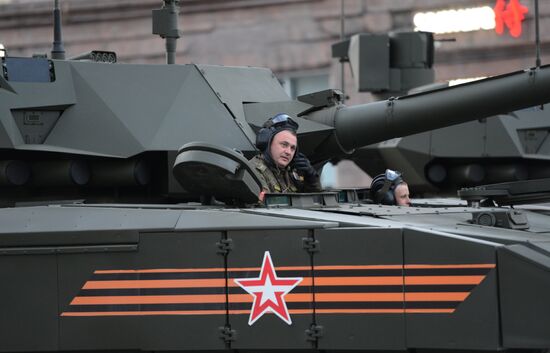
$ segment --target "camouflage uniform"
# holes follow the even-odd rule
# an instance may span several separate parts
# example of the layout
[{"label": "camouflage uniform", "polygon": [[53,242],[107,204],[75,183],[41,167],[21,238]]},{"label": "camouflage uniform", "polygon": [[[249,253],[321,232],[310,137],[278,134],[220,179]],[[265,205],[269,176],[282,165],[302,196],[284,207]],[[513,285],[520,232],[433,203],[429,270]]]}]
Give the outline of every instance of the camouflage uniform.
[{"label": "camouflage uniform", "polygon": [[321,191],[321,185],[318,177],[307,181],[294,170],[288,167],[283,169],[280,169],[276,167],[270,167],[262,155],[258,155],[249,161],[254,167],[260,177],[262,183],[262,187],[265,192],[274,193],[314,192]]}]

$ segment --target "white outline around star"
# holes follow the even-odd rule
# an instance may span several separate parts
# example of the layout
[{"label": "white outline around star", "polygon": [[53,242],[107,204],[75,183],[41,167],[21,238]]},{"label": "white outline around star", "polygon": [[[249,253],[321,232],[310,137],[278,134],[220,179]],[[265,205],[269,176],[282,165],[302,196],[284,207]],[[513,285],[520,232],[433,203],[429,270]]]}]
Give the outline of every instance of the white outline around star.
[{"label": "white outline around star", "polygon": [[277,276],[269,251],[265,251],[259,277],[255,278],[248,278],[234,279],[234,282],[254,297],[248,324],[251,326],[253,324],[266,313],[270,312],[276,315],[289,325],[293,324],[292,323],[284,297],[304,279],[300,277],[282,278]]}]

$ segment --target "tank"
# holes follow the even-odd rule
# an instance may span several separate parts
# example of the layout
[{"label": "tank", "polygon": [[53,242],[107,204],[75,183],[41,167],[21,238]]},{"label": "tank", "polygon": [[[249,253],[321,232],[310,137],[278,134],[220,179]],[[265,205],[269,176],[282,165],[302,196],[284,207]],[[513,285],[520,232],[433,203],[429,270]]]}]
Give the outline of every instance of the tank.
[{"label": "tank", "polygon": [[[387,168],[394,169],[400,167],[410,176],[411,188],[422,194],[442,194],[453,195],[456,188],[481,184],[548,178],[548,149],[546,137],[548,126],[549,111],[547,105],[531,107],[496,116],[490,119],[483,119],[437,130],[389,140],[360,149],[350,158],[366,172],[371,175]],[[468,133],[469,143],[465,145],[462,137]]]},{"label": "tank", "polygon": [[[535,203],[550,201],[550,180],[480,186],[460,191],[461,201],[424,200],[407,207],[377,205],[363,197],[362,189],[303,194],[267,194],[263,203],[257,202],[261,183],[247,159],[255,154],[255,133],[268,116],[284,111],[298,120],[300,148],[316,163],[347,154],[362,146],[548,102],[550,68],[546,66],[454,87],[357,106],[344,106],[340,91],[328,90],[290,100],[269,69],[196,65],[135,65],[116,63],[114,53],[94,52],[72,59],[4,57],[0,85],[0,148],[1,154],[0,267],[2,314],[0,318],[0,352],[90,351],[327,351],[474,352],[521,351],[542,352],[550,349],[550,207]],[[450,112],[436,121],[428,116],[433,109]],[[157,19],[173,10],[168,0]],[[167,39],[168,57],[175,44]],[[175,32],[153,26],[161,33]]]},{"label": "tank", "polygon": [[[455,195],[457,188],[482,184],[548,178],[548,155],[547,136],[549,112],[545,104],[508,112],[488,119],[484,118],[452,126],[388,140],[358,149],[349,157],[368,174],[373,176],[388,168],[401,170],[408,176],[407,181],[417,195]],[[434,36],[429,32],[393,32],[386,34],[358,34],[333,46],[333,56],[350,62],[357,90],[363,92],[371,92],[375,98],[382,99],[392,96],[447,87],[449,83],[434,83]],[[433,110],[427,113],[431,119],[440,119],[448,114],[448,110]],[[378,56],[368,55],[372,51],[386,53]],[[464,135],[468,135],[468,143],[464,143]]]}]

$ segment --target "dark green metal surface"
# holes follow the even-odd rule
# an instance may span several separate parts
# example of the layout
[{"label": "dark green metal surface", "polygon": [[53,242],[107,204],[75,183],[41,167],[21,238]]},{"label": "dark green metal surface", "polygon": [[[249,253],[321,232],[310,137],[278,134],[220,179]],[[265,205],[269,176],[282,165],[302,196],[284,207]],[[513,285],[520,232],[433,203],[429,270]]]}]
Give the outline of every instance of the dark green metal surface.
[{"label": "dark green metal surface", "polygon": [[[401,266],[403,262],[403,235],[401,229],[367,228],[360,227],[356,228],[346,228],[322,230],[315,232],[315,237],[320,243],[321,251],[314,256],[314,263],[316,267],[329,266],[335,263],[350,266]],[[346,349],[355,350],[369,349],[376,350],[403,350],[407,348],[406,335],[405,313],[375,313],[376,305],[371,305],[373,313],[361,315],[335,315],[319,313],[316,320],[324,329],[324,334],[319,341],[319,348],[330,350]],[[370,294],[375,295],[380,292],[376,287],[370,287]],[[398,309],[405,309],[402,302],[392,306]],[[398,285],[395,289],[401,292],[403,288]],[[350,293],[359,292],[350,287]],[[340,257],[342,253],[346,254],[345,258]],[[402,273],[399,269],[396,274]],[[391,335],[392,339],[387,338]],[[320,290],[320,294],[324,292]]]},{"label": "dark green metal surface", "polygon": [[[258,176],[246,160],[256,154],[255,133],[270,115],[285,111],[299,122],[299,149],[318,164],[380,141],[386,148],[398,142],[384,140],[418,133],[433,134],[434,129],[467,122],[480,129],[475,136],[506,141],[491,132],[508,128],[497,120],[477,120],[550,101],[550,66],[458,86],[352,107],[342,104],[342,92],[330,89],[290,100],[270,69],[192,65],[138,65],[92,62],[92,54],[73,60],[34,58],[6,58],[0,80],[0,329],[0,352],[91,352],[95,351],[154,352],[265,352],[284,351],[317,352],[365,351],[420,352],[547,352],[550,348],[550,245],[550,209],[547,205],[525,206],[526,201],[549,202],[549,181],[493,185],[460,191],[465,201],[428,201],[408,207],[383,206],[358,196],[366,190],[347,190],[350,202],[337,203],[338,192],[267,196],[267,203],[260,203]],[[416,134],[404,154],[382,148],[376,156],[393,156],[406,164],[408,173],[438,150]],[[528,151],[546,148],[544,128],[538,122],[512,139]],[[168,62],[173,61],[177,29],[156,23],[153,31],[167,38]],[[475,170],[457,165],[453,173],[467,179]],[[486,153],[498,155],[500,149],[483,144]],[[423,174],[413,171],[407,178],[421,180]],[[406,66],[410,78],[423,75]],[[385,87],[384,76],[372,84]],[[433,140],[451,137],[449,131]],[[483,146],[474,143],[468,153]],[[169,14],[157,12],[157,20]]]}]

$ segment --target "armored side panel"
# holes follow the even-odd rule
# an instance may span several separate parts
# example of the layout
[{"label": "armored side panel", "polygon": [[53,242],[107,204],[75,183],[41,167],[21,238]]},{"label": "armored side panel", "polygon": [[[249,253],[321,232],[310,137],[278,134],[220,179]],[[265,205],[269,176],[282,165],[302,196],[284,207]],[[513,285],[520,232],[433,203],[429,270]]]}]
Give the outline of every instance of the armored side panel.
[{"label": "armored side panel", "polygon": [[458,341],[463,349],[497,350],[500,346],[498,293],[495,244],[425,231],[413,230],[406,230],[404,239],[405,255],[405,277],[407,312],[407,340],[409,347],[421,348],[456,349]]},{"label": "armored side panel", "polygon": [[4,255],[0,257],[1,268],[0,273],[0,279],[5,283],[2,298],[11,304],[3,306],[3,313],[0,325],[0,338],[3,342],[0,346],[2,351],[26,351],[57,350],[59,333],[58,317],[58,298],[56,285],[57,277],[57,262],[55,256],[40,254],[22,256],[8,256]]},{"label": "armored side panel", "polygon": [[402,229],[355,228],[333,229],[316,231],[315,239],[319,241],[319,252],[313,255],[315,274],[316,323],[323,327],[323,334],[319,340],[319,349],[382,350],[403,350],[407,347],[404,303]]},{"label": "armored side panel", "polygon": [[[303,238],[308,238],[308,230],[277,230],[260,229],[254,230],[229,232],[228,237],[233,240],[234,248],[228,256],[229,288],[230,292],[229,305],[231,328],[237,330],[238,338],[230,347],[238,349],[259,349],[263,347],[269,347],[273,349],[307,349],[312,347],[311,343],[306,340],[305,331],[311,326],[313,310],[312,301],[313,297],[312,293],[311,270],[308,253],[303,246]],[[259,265],[265,268],[266,261],[271,261],[276,270],[277,276],[286,279],[268,279],[273,286],[296,285],[296,289],[286,296],[286,300],[289,316],[285,324],[280,317],[286,318],[283,313],[264,315],[260,318],[257,314],[261,313],[261,305],[265,300],[261,295],[254,298],[254,302],[238,300],[247,292],[234,284],[240,280],[242,286],[259,286],[262,281]]]},{"label": "armored side panel", "polygon": [[549,295],[550,281],[549,276],[550,272],[549,243],[545,242],[537,242],[527,245],[519,244],[500,249],[498,256],[499,265],[504,275],[499,277],[500,283],[503,341],[504,345],[508,347],[526,347],[535,348],[546,347],[550,345],[550,305],[546,299]]}]

